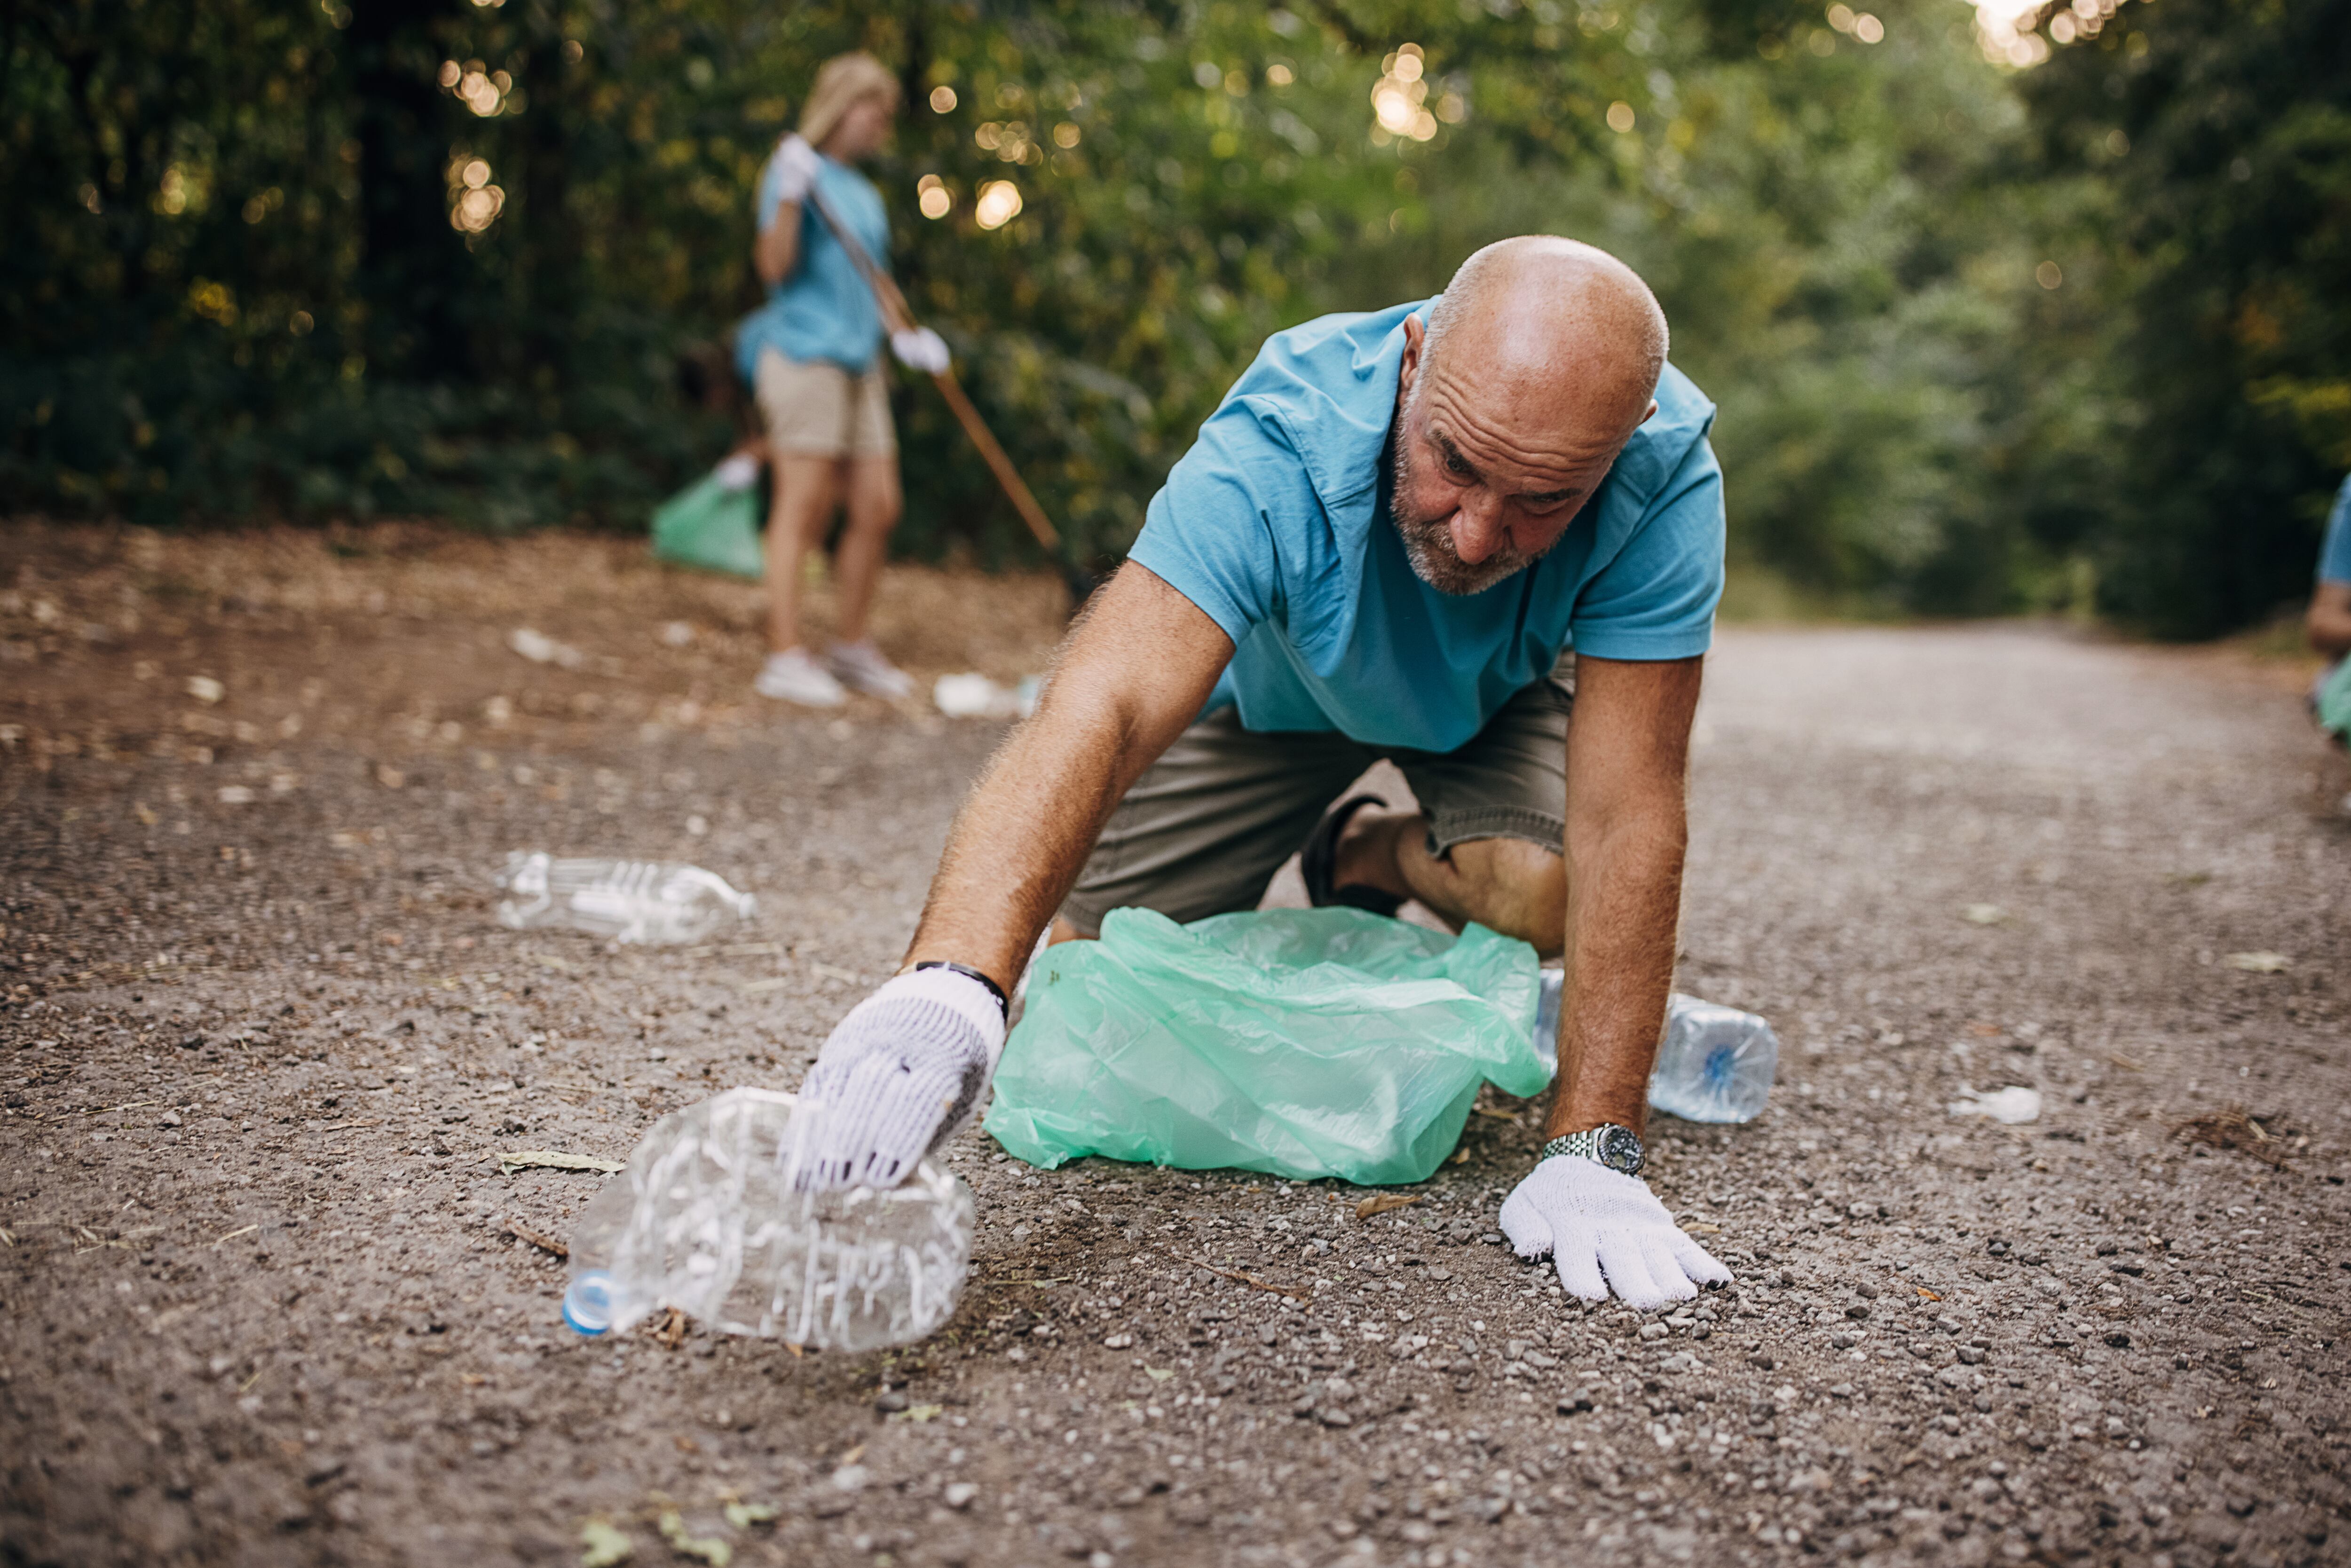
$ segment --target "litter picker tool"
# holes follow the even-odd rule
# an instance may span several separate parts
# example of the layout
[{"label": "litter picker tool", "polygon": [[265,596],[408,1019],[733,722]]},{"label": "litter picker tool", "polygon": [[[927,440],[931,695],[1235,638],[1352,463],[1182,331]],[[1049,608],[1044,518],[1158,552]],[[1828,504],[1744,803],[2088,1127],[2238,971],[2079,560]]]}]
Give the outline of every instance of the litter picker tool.
[{"label": "litter picker tool", "polygon": [[[1060,535],[962,388],[951,368],[932,372],[932,379],[1039,543],[1068,565]],[[820,189],[811,185],[809,194],[819,214],[852,261],[886,315],[889,311],[890,291],[885,278],[861,242],[831,207]],[[1070,565],[1071,591],[1081,600],[1092,583],[1081,570]],[[909,318],[906,326],[917,325]]]}]

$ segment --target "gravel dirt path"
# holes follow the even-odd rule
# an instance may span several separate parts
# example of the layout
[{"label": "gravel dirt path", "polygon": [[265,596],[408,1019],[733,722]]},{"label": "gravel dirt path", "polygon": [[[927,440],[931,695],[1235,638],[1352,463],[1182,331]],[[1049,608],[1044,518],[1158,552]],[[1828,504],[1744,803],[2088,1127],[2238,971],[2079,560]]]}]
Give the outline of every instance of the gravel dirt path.
[{"label": "gravel dirt path", "polygon": [[[0,1563],[618,1563],[1373,1564],[1870,1561],[2285,1564],[2351,1561],[2343,1303],[2350,1281],[2346,772],[2310,738],[2287,679],[2219,656],[2106,645],[2045,628],[1725,630],[1700,720],[1681,988],[1771,1017],[1784,1049],[1771,1109],[1740,1129],[1656,1124],[1656,1189],[1740,1278],[1670,1316],[1579,1308],[1497,1242],[1495,1206],[1532,1157],[1538,1108],[1489,1094],[1454,1165],[1383,1213],[1353,1189],[1086,1163],[1032,1173],[968,1132],[951,1152],[984,1213],[971,1287],[946,1333],[900,1354],[841,1359],[699,1333],[580,1342],[556,1318],[562,1265],[517,1232],[560,1238],[600,1176],[498,1166],[515,1147],[623,1156],[652,1118],[733,1082],[793,1083],[835,1018],[895,961],[958,797],[1000,729],[862,701],[839,717],[786,715],[748,696],[758,607],[751,589],[670,575],[611,541],[480,542],[415,529],[193,540],[18,526],[0,551]],[[519,846],[695,859],[760,897],[743,940],[681,954],[497,929],[485,876]],[[906,570],[890,578],[881,639],[919,673],[1034,670],[1058,627],[1050,582]],[[1947,1107],[2006,1084],[2042,1092],[2040,1120],[2010,1128]],[[578,654],[533,664],[507,644],[527,625]]]}]

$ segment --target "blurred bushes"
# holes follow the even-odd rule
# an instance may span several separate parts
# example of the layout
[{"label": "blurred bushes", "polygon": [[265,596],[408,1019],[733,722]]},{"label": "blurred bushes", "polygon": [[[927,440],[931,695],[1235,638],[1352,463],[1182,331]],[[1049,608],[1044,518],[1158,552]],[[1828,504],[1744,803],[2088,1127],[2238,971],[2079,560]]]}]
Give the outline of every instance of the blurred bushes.
[{"label": "blurred bushes", "polygon": [[[2139,253],[2171,255],[2105,162],[2072,156],[2115,101],[2079,48],[2016,85],[1981,59],[1961,8],[1898,0],[1869,44],[1850,12],[1754,0],[1494,0],[1454,8],[1346,0],[1282,9],[1144,1],[760,5],[735,1],[234,0],[168,10],[133,0],[62,0],[9,13],[0,76],[0,506],[154,520],[432,512],[504,530],[565,519],[625,528],[725,446],[727,426],[674,391],[678,353],[719,338],[758,297],[749,267],[751,190],[821,58],[862,45],[903,69],[911,110],[874,175],[893,206],[899,274],[1049,510],[1089,557],[1123,550],[1162,474],[1267,332],[1311,316],[1432,293],[1476,245],[1519,231],[1568,232],[1615,249],[1651,277],[1675,322],[1677,359],[1719,402],[1737,551],[1824,601],[1888,612],[2043,608],[2080,598],[2094,563],[2109,603],[2179,630],[2255,613],[2306,560],[2311,429],[2330,428],[2341,338],[2247,362],[2231,402],[2267,478],[2220,520],[2124,455],[2157,431],[2180,464],[2179,421],[2143,397],[2163,333],[2131,339],[2132,312],[2177,308]],[[909,494],[904,549],[1019,558],[1030,547],[934,393],[908,380],[896,392]],[[2261,183],[2334,166],[2340,120],[2310,115],[2267,128]],[[978,189],[1002,179],[1020,191],[1020,214],[992,231],[975,222]],[[2213,560],[2244,541],[2260,558],[2214,597]],[[915,211],[923,176],[953,198],[936,222]],[[2069,246],[2064,288],[2042,287],[2034,267]],[[2325,316],[2306,286],[2270,309]],[[2224,0],[2166,0],[2161,24]],[[2147,124],[2160,119],[2177,88],[2147,89]],[[2256,209],[2272,183],[2222,193]]]}]

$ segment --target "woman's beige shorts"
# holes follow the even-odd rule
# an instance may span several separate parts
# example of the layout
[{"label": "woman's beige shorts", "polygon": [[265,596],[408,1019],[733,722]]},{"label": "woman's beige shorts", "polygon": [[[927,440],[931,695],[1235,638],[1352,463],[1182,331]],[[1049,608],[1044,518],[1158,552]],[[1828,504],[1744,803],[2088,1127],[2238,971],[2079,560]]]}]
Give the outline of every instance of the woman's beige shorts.
[{"label": "woman's beige shorts", "polygon": [[893,455],[897,450],[880,361],[856,376],[828,361],[795,361],[772,349],[763,349],[757,362],[755,396],[767,427],[771,450],[779,455],[850,458]]}]

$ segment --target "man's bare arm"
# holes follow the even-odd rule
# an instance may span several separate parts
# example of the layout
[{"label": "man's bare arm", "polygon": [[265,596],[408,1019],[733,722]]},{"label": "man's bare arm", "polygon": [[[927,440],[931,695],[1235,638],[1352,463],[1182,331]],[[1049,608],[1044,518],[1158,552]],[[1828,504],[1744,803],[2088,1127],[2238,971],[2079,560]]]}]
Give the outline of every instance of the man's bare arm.
[{"label": "man's bare arm", "polygon": [[992,759],[957,818],[905,963],[946,960],[979,968],[1009,992],[1044,927],[1072,886],[1107,817],[1131,784],[1196,716],[1234,649],[1217,624],[1163,580],[1130,561],[1098,592],[1062,645],[1035,715],[1015,730]]},{"label": "man's bare arm", "polygon": [[2317,652],[2333,659],[2351,653],[2351,582],[2323,581],[2318,584],[2307,611],[2305,625],[2309,642]]},{"label": "man's bare arm", "polygon": [[1558,1085],[1546,1137],[1612,1123],[1640,1132],[1646,1121],[1646,1093],[1674,968],[1687,833],[1686,789],[1688,734],[1700,686],[1702,660],[1634,663],[1580,657],[1569,742],[1565,850],[1567,922]]}]

